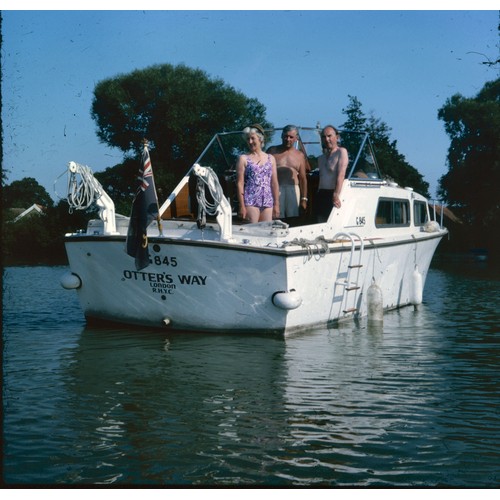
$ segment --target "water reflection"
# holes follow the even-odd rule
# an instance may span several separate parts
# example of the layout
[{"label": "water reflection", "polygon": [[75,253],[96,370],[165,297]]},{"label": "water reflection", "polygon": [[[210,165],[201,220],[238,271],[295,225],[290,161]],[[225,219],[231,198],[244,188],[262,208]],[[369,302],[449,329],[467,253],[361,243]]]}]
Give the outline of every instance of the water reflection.
[{"label": "water reflection", "polygon": [[[385,319],[384,325],[372,326],[366,322],[318,332],[312,339],[305,335],[287,347],[288,379],[286,389],[287,408],[291,416],[289,422],[292,439],[293,458],[285,459],[290,469],[288,475],[300,484],[308,481],[310,471],[303,476],[303,469],[296,467],[305,461],[315,468],[320,483],[350,485],[386,485],[394,481],[388,477],[397,475],[399,484],[408,484],[405,475],[410,464],[401,465],[401,451],[411,444],[423,423],[419,423],[424,407],[429,419],[430,408],[437,404],[431,391],[423,391],[415,398],[415,383],[424,373],[423,365],[434,363],[434,354],[419,353],[412,335],[411,323],[417,317],[408,308],[403,314],[393,313]],[[413,469],[413,474],[422,473],[421,468]],[[403,322],[406,331],[399,330]]]},{"label": "water reflection", "polygon": [[[253,467],[254,452],[272,444],[285,424],[279,417],[283,407],[283,362],[285,344],[277,339],[248,337],[247,342],[241,336],[185,334],[166,334],[156,332],[95,329],[86,328],[83,332],[69,368],[68,380],[75,397],[67,411],[86,416],[83,431],[81,418],[77,427],[86,434],[84,455],[91,448],[103,454],[102,462],[106,461],[112,448],[118,450],[111,468],[121,470],[123,481],[178,482],[187,484],[200,479],[200,472],[206,470],[205,480],[220,481],[226,478],[211,476],[212,472],[224,470],[227,457],[237,456],[242,463],[249,459]],[[131,464],[142,464],[139,469]]]},{"label": "water reflection", "polygon": [[[177,334],[151,330],[85,327],[75,295],[59,289],[60,269],[10,268],[5,276],[3,328],[4,476],[10,484],[61,484],[206,485],[440,486],[497,487],[500,426],[498,407],[500,297],[497,281],[430,268],[423,303],[417,311],[408,308],[386,314],[382,327],[375,328],[365,322],[345,324],[338,328],[313,330],[287,339],[236,335]],[[23,296],[27,279],[48,293]],[[23,311],[27,304],[37,304],[34,310]]]}]

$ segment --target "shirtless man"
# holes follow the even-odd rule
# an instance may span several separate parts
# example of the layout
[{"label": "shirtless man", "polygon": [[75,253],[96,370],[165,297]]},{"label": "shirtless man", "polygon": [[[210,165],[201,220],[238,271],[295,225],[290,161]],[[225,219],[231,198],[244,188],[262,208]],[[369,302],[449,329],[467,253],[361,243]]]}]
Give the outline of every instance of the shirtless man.
[{"label": "shirtless man", "polygon": [[305,155],[294,147],[295,144],[298,139],[298,128],[292,125],[288,125],[283,129],[282,136],[282,144],[278,146],[271,146],[266,152],[274,156],[277,166],[278,181],[280,190],[280,213],[281,217],[294,217],[299,216],[299,205],[305,211],[307,207],[307,179],[306,175],[307,161]]},{"label": "shirtless man", "polygon": [[316,209],[316,214],[318,218],[318,222],[323,222],[327,220],[333,207],[340,208],[341,206],[340,195],[348,163],[348,154],[346,149],[338,145],[339,135],[335,127],[328,125],[321,131],[321,139],[324,150],[324,154],[318,157],[319,181]]}]

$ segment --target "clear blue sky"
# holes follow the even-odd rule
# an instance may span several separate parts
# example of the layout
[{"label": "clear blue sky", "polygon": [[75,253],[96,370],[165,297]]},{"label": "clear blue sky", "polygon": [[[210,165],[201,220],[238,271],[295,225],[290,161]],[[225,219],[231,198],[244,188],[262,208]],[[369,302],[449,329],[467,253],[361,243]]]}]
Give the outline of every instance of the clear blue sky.
[{"label": "clear blue sky", "polygon": [[[32,176],[54,197],[54,181],[65,169],[70,159],[89,166],[96,172],[121,162],[122,152],[99,143],[90,113],[94,86],[101,80],[156,64],[181,63],[204,70],[213,77],[218,77],[250,97],[255,97],[266,106],[268,119],[277,126],[293,123],[304,126],[339,124],[346,120],[341,110],[348,105],[348,95],[357,96],[366,114],[372,112],[392,129],[391,138],[397,141],[398,149],[431,185],[431,194],[435,195],[438,178],[446,172],[446,155],[449,144],[443,122],[437,119],[437,111],[455,92],[473,98],[486,82],[498,78],[498,69],[482,64],[486,56],[493,61],[498,58],[498,11],[194,11],[4,11],[3,21],[2,69],[3,168],[9,170],[8,182]],[[64,181],[57,184],[58,194],[65,195]]]}]

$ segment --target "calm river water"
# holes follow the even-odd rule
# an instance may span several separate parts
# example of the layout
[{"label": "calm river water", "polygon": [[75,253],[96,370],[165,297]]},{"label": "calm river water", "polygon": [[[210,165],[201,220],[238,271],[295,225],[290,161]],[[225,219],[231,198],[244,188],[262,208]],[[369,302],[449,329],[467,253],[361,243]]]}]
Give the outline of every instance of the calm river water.
[{"label": "calm river water", "polygon": [[287,339],[234,335],[178,334],[127,328],[96,328],[86,326],[75,292],[63,291],[58,282],[66,267],[8,267],[3,276],[3,480],[10,485],[81,485],[98,484],[133,485],[239,485],[355,487],[469,487],[496,488],[500,483],[500,285],[498,269],[483,263],[462,262],[432,265],[419,311],[409,308],[385,314],[383,328],[371,329],[364,322],[304,333]]}]

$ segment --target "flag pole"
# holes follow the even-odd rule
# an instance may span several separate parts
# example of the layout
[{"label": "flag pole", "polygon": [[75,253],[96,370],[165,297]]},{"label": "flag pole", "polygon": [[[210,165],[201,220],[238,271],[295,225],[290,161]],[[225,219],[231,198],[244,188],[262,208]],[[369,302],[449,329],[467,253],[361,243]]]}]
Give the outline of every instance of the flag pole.
[{"label": "flag pole", "polygon": [[[156,218],[159,232],[159,236],[163,236],[162,225],[161,220],[161,216],[159,212],[159,210]],[[149,153],[149,141],[145,138],[143,138],[143,153]],[[155,195],[158,206],[159,206],[158,201],[157,194],[155,188]]]},{"label": "flag pole", "polygon": [[160,233],[162,236],[159,213],[158,201],[155,186],[152,166],[148,148],[148,141],[144,139],[141,163],[139,170],[138,181],[139,182],[133,202],[129,222],[129,226],[127,231],[126,248],[127,254],[135,258],[135,265],[137,270],[141,270],[150,264],[147,230],[149,225],[155,220],[158,222]]}]

